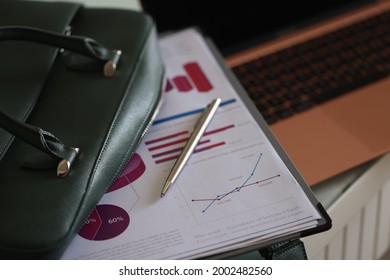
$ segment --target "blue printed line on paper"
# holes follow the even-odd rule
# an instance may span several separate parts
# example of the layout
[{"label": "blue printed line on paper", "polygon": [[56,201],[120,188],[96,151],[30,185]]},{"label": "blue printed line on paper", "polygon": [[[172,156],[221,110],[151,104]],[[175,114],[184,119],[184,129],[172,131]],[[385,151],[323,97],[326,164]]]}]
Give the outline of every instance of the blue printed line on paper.
[{"label": "blue printed line on paper", "polygon": [[[156,119],[153,123],[153,125],[155,125],[170,121],[181,118],[196,114],[200,113],[204,111],[204,108],[201,108],[178,114],[163,118],[159,119]],[[232,98],[234,99],[231,99],[221,102],[220,107],[222,107],[236,102],[236,99]]]}]

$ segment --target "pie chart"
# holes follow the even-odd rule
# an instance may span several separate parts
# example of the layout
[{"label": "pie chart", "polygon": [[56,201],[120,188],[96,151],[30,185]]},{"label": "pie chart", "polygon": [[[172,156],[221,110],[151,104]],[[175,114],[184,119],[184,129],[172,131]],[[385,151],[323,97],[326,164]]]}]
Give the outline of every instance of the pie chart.
[{"label": "pie chart", "polygon": [[126,186],[138,179],[145,171],[146,168],[144,163],[141,158],[136,152],[132,157],[120,176],[116,181],[107,191],[107,193],[110,192],[117,190]]},{"label": "pie chart", "polygon": [[97,205],[90,215],[86,221],[84,225],[78,234],[82,237],[88,240],[94,240],[98,241],[111,239],[119,235],[126,230],[130,223],[130,218],[128,214],[125,210],[120,207],[113,205],[105,204]]}]

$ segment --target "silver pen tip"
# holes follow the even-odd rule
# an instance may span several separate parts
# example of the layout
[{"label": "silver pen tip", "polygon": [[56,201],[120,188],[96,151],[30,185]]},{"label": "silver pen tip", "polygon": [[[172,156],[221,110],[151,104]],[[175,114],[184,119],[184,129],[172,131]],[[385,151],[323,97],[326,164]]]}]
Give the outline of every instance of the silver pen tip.
[{"label": "silver pen tip", "polygon": [[172,183],[171,181],[166,181],[163,188],[161,192],[161,198],[164,197],[169,188],[171,187]]}]

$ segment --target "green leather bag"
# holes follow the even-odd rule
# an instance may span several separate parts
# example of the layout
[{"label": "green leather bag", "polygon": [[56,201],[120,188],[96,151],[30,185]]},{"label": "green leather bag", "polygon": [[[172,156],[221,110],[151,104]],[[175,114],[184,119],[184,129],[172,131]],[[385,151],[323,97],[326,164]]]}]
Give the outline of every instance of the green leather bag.
[{"label": "green leather bag", "polygon": [[85,8],[74,3],[21,1],[0,1],[0,8],[0,235],[0,259],[58,259],[107,189],[117,178],[137,147],[157,112],[161,102],[164,77],[164,68],[159,53],[154,22],[144,13],[127,10]]}]

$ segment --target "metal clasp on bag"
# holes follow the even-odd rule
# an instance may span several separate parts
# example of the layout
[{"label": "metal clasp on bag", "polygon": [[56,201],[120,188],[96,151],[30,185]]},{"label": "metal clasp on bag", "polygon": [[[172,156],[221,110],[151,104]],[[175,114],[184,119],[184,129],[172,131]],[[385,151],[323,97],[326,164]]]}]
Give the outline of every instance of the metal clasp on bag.
[{"label": "metal clasp on bag", "polygon": [[103,75],[106,77],[113,77],[116,71],[122,52],[121,50],[112,50],[106,55],[106,59],[98,61],[88,57],[77,54],[73,54],[67,65],[67,69],[75,71],[100,71],[103,67]]},{"label": "metal clasp on bag", "polygon": [[117,66],[117,62],[118,64],[122,51],[120,50],[116,50],[112,52],[114,53],[114,54],[112,59],[107,61],[104,66],[103,71],[105,77],[112,77],[115,73]]},{"label": "metal clasp on bag", "polygon": [[[70,160],[66,159],[62,159],[58,164],[57,169],[57,176],[60,177],[66,177],[68,174],[70,170],[75,157],[74,158]],[[79,151],[79,148],[73,148],[76,152],[75,154],[77,155]]]}]

